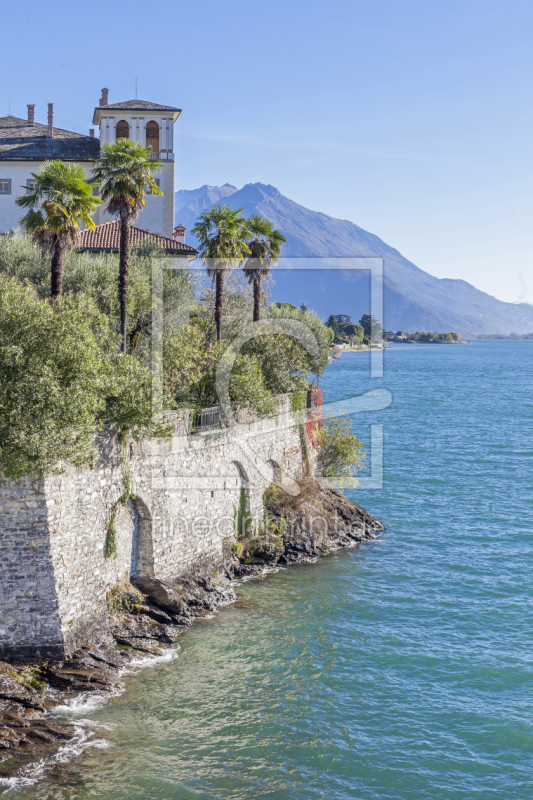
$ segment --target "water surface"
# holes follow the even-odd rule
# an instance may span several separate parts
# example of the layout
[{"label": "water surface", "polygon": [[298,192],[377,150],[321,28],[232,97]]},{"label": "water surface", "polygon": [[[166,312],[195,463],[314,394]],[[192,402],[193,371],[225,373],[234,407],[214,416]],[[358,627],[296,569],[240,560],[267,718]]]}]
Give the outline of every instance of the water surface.
[{"label": "water surface", "polygon": [[92,746],[64,772],[42,775],[37,785],[16,789],[16,797],[181,800],[311,800],[317,798],[380,800],[523,800],[533,795],[532,626],[533,547],[531,542],[533,455],[533,342],[482,341],[462,346],[401,345],[386,351],[383,380],[368,379],[368,354],[347,354],[328,368],[322,382],[326,400],[336,400],[382,386],[393,392],[393,404],[385,411],[353,418],[359,435],[367,444],[371,421],[385,425],[385,485],[382,491],[353,492],[353,497],[388,526],[382,538],[351,551],[338,552],[315,563],[288,568],[238,588],[243,601],[197,624],[183,637],[177,656],[127,678],[127,692],[103,706],[76,713],[95,734]]}]

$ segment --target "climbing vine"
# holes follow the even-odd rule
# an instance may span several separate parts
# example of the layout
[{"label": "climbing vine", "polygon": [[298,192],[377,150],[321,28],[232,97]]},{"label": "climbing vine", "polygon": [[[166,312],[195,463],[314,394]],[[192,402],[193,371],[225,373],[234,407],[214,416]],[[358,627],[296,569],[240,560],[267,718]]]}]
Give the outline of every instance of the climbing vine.
[{"label": "climbing vine", "polygon": [[108,559],[116,558],[117,553],[115,521],[119,506],[119,500],[111,506],[108,521],[106,528],[106,534],[105,557]]},{"label": "climbing vine", "polygon": [[131,463],[130,440],[129,432],[126,428],[119,432],[119,443],[121,470],[122,484],[123,491],[119,499],[110,507],[108,522],[106,526],[106,534],[105,557],[108,559],[114,559],[117,555],[116,529],[115,522],[120,506],[125,507],[132,496],[132,478]]},{"label": "climbing vine", "polygon": [[252,529],[252,520],[248,510],[249,502],[249,496],[248,491],[245,487],[241,487],[239,495],[239,500],[234,512],[235,535],[238,539],[250,536]]}]

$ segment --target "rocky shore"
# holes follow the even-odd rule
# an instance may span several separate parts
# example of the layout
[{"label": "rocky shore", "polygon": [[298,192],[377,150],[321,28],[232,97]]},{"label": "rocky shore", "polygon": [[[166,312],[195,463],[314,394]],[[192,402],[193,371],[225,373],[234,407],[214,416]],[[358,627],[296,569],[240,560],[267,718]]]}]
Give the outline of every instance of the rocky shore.
[{"label": "rocky shore", "polygon": [[180,635],[196,619],[238,599],[231,582],[235,579],[262,574],[267,567],[306,561],[343,547],[351,547],[374,538],[383,525],[365,510],[325,483],[310,480],[302,484],[300,494],[294,498],[274,490],[267,495],[265,506],[265,525],[260,534],[248,534],[245,529],[236,542],[228,543],[222,562],[189,576],[181,576],[175,585],[148,578],[138,581],[136,587],[126,586],[114,590],[109,596],[110,634],[103,641],[88,643],[66,660],[28,667],[0,663],[0,778],[12,777],[27,764],[48,757],[75,735],[74,725],[54,720],[51,713],[55,707],[84,692],[119,693],[123,687],[121,676],[131,659],[140,655],[158,655],[176,642]]}]

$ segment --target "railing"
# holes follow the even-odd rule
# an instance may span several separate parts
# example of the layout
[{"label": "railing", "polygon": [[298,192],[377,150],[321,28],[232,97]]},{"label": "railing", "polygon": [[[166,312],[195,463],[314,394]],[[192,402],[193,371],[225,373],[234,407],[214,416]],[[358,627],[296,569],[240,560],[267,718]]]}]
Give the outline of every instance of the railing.
[{"label": "railing", "polygon": [[[185,435],[212,430],[221,430],[227,427],[222,406],[216,406],[204,409],[183,409],[179,411],[167,412],[167,418],[173,425],[178,435]],[[235,421],[239,424],[250,424],[260,420],[255,413],[244,408],[239,408],[236,403],[231,403]],[[321,414],[321,395],[318,390],[314,396],[310,408],[308,403],[307,417],[314,420]],[[289,412],[290,408],[290,396],[281,394],[278,398],[278,407],[279,413]]]},{"label": "railing", "polygon": [[197,432],[212,429],[220,429],[223,425],[223,413],[221,405],[205,409],[192,410],[191,418],[191,432]]},{"label": "railing", "polygon": [[153,149],[150,153],[150,159],[155,160],[159,159],[160,153],[159,155],[159,151],[153,151]]}]

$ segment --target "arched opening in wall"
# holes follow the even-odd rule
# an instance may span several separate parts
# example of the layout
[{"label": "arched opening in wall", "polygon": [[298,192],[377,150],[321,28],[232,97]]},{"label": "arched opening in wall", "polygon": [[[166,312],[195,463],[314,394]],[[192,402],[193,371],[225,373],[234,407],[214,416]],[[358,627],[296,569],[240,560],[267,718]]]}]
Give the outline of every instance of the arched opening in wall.
[{"label": "arched opening in wall", "polygon": [[160,129],[158,123],[154,121],[147,122],[146,131],[146,146],[151,147],[152,151],[155,157],[158,157],[160,146]]},{"label": "arched opening in wall", "polygon": [[124,120],[120,120],[116,125],[116,139],[125,138],[130,138],[130,127],[128,122]]},{"label": "arched opening in wall", "polygon": [[152,525],[152,518],[149,510],[145,503],[138,497],[133,497],[130,501],[133,513],[134,527],[132,541],[132,548],[130,574],[130,581],[135,584],[135,580],[153,576],[154,572],[153,546]]},{"label": "arched opening in wall", "polygon": [[272,471],[271,476],[271,483],[276,483],[274,484],[280,485],[282,481],[282,476],[280,464],[273,460],[268,460],[267,464]]},{"label": "arched opening in wall", "polygon": [[247,486],[249,481],[248,476],[245,470],[240,462],[235,461],[231,463],[237,475],[237,482],[239,487]]}]

